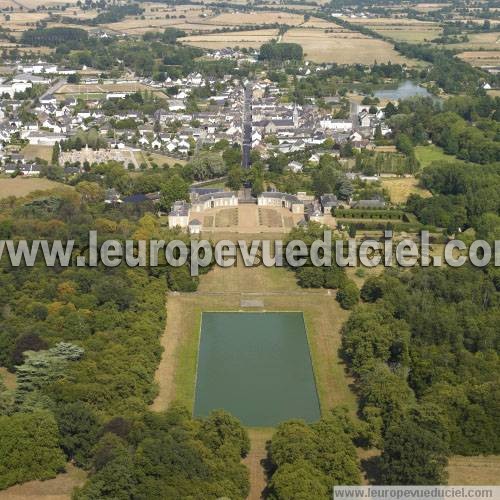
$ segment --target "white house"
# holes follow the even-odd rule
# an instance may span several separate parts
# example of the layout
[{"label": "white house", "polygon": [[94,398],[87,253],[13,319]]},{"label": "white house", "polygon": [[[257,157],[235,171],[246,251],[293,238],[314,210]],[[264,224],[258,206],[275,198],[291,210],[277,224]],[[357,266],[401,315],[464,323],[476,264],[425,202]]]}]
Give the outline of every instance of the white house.
[{"label": "white house", "polygon": [[329,130],[342,131],[346,132],[352,130],[353,126],[352,121],[336,119],[325,119],[320,121],[320,126],[322,129]]},{"label": "white house", "polygon": [[295,173],[303,171],[302,170],[303,166],[300,162],[296,161],[291,161],[287,166],[288,169]]}]

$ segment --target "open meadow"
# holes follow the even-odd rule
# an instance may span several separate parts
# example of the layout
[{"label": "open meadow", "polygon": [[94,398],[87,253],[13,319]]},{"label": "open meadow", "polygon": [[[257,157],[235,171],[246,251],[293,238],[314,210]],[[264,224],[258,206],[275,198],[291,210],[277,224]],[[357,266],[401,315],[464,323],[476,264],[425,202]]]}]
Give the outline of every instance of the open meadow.
[{"label": "open meadow", "polygon": [[439,161],[452,162],[463,162],[463,160],[457,159],[455,156],[446,154],[440,147],[433,145],[427,146],[419,146],[415,147],[415,154],[417,159],[420,163],[421,168],[425,168],[433,162]]},{"label": "open meadow", "polygon": [[35,160],[37,157],[48,162],[51,162],[52,157],[53,147],[51,146],[37,145],[32,145],[28,144],[22,149],[22,153],[27,160]]},{"label": "open meadow", "polygon": [[388,191],[391,202],[397,204],[404,204],[411,194],[417,194],[423,197],[430,197],[431,193],[427,190],[422,188],[418,185],[418,180],[413,177],[400,177],[396,178],[386,178],[382,179],[382,187]]},{"label": "open meadow", "polygon": [[14,178],[0,178],[0,199],[7,198],[11,196],[20,197],[26,196],[35,191],[44,191],[57,188],[64,189],[71,189],[69,186],[43,178],[25,178],[21,176]]},{"label": "open meadow", "polygon": [[451,456],[447,469],[448,473],[448,484],[453,485],[498,485],[500,476],[500,456]]},{"label": "open meadow", "polygon": [[30,481],[13,486],[0,492],[0,500],[70,500],[74,489],[83,485],[87,478],[87,473],[83,470],[68,462],[65,468],[65,472],[58,474],[55,478],[43,481]]}]

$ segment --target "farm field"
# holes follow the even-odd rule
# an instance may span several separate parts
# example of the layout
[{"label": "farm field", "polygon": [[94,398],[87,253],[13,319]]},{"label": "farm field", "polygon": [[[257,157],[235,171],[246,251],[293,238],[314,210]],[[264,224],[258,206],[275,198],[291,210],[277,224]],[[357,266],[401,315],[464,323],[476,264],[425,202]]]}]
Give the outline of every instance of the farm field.
[{"label": "farm field", "polygon": [[[16,10],[16,11],[9,13],[10,17],[9,19],[5,19],[6,13],[0,18],[2,21],[2,26],[10,30],[11,34],[18,38],[28,29],[35,28],[40,21],[46,22],[51,26],[69,26],[68,24],[62,25],[51,22],[48,13],[43,11],[39,12],[29,12]],[[96,11],[83,11],[74,5],[74,9],[70,6],[65,12],[65,15],[69,17],[76,17],[80,19],[88,19],[96,16]],[[21,5],[25,5],[25,10],[30,10],[36,8],[39,4],[39,2],[34,2],[30,0],[23,3]],[[20,4],[16,2],[17,3],[13,5],[14,9],[20,9]],[[76,27],[85,28],[85,26],[79,26]]]},{"label": "farm field", "polygon": [[333,62],[341,64],[352,64],[356,63],[371,64],[375,61],[382,62],[402,63],[409,61],[398,54],[390,44],[384,41],[370,38],[358,33],[345,31],[340,33],[328,33],[320,29],[295,28],[286,32],[283,38],[283,42],[297,43],[302,45],[305,54],[305,58],[318,63]]},{"label": "farm field", "polygon": [[238,26],[249,25],[276,24],[283,24],[291,26],[297,26],[304,23],[304,16],[299,14],[295,14],[277,11],[267,11],[263,12],[245,12],[223,13],[210,19],[206,24],[213,24],[232,27]]},{"label": "farm field", "polygon": [[441,35],[442,30],[439,26],[429,25],[418,25],[414,26],[400,25],[395,24],[385,27],[373,27],[374,31],[386,37],[389,37],[394,40],[398,41],[414,43],[429,42],[433,39]]},{"label": "farm field", "polygon": [[390,37],[396,41],[400,41],[416,43],[428,41],[440,35],[443,29],[437,23],[401,18],[375,18],[371,19],[355,18],[344,18],[349,22],[353,24],[360,24],[386,37]]},{"label": "farm field", "polygon": [[417,3],[419,4],[412,5],[412,9],[416,10],[420,12],[429,12],[441,9],[446,7],[450,5],[449,3]]},{"label": "farm field", "polygon": [[186,44],[207,48],[216,49],[227,47],[235,47],[258,48],[263,44],[277,37],[279,31],[275,29],[262,29],[264,30],[243,31],[228,33],[217,33],[184,37],[179,40]]},{"label": "farm field", "polygon": [[[253,26],[271,24],[283,24],[291,26],[297,26],[305,22],[303,15],[281,12],[226,12],[215,16],[209,8],[190,5],[183,5],[165,8],[158,5],[146,4],[146,11],[143,19],[138,17],[127,18],[119,22],[102,25],[108,29],[120,33],[140,35],[148,31],[161,31],[168,27],[175,27],[188,32],[208,32],[223,29],[228,27],[232,28],[240,26]],[[222,32],[219,40],[223,43],[227,34]],[[220,44],[210,48],[218,48],[226,45]],[[213,43],[214,39],[209,41]]]},{"label": "farm field", "polygon": [[454,49],[471,50],[491,50],[500,49],[500,33],[496,32],[488,32],[486,33],[476,33],[468,35],[470,41],[457,44],[454,44],[450,47]]},{"label": "farm field", "polygon": [[498,485],[500,476],[500,456],[451,456],[447,469],[449,475],[448,484],[453,485]]},{"label": "farm field", "polygon": [[181,29],[187,31],[222,28],[222,26],[210,26],[208,27],[202,23],[203,18],[199,17],[194,18],[184,19],[175,18],[167,19],[163,18],[157,19],[129,19],[115,23],[104,25],[107,29],[115,32],[132,35],[141,35],[147,32],[154,31],[162,31],[169,27]]},{"label": "farm field", "polygon": [[69,186],[43,178],[24,178],[20,176],[12,179],[10,178],[0,178],[0,199],[12,196],[19,197],[27,196],[29,194],[35,191],[42,191],[56,188],[63,189],[71,189]]},{"label": "farm field", "polygon": [[149,87],[141,83],[127,83],[119,84],[107,83],[105,84],[65,84],[56,91],[55,94],[83,94],[90,93],[88,94],[115,92],[136,92],[148,90],[152,90]]},{"label": "farm field", "polygon": [[431,193],[427,190],[422,188],[418,185],[418,180],[413,177],[402,177],[400,178],[386,178],[382,179],[382,185],[389,193],[390,199],[392,203],[405,203],[410,195],[411,194],[417,194],[423,197],[430,197]]},{"label": "farm field", "polygon": [[474,66],[496,66],[500,64],[500,50],[492,50],[488,51],[464,51],[457,56],[465,61]]}]

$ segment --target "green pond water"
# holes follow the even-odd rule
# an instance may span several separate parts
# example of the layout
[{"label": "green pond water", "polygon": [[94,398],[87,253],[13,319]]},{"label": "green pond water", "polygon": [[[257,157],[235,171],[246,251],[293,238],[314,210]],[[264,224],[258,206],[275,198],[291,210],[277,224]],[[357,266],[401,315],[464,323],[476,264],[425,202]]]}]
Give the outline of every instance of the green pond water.
[{"label": "green pond water", "polygon": [[203,313],[201,331],[194,412],[194,416],[205,416],[215,409],[227,410],[247,426],[274,426],[289,419],[300,418],[312,423],[320,419],[320,410],[303,317],[302,313],[211,313]]}]

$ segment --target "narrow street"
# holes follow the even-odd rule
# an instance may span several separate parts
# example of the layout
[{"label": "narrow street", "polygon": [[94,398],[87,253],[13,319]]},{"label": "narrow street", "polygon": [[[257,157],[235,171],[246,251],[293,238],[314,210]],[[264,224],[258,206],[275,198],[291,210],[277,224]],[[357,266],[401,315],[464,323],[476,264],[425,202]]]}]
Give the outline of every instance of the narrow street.
[{"label": "narrow street", "polygon": [[242,129],[242,167],[246,169],[250,167],[250,155],[252,144],[252,88],[253,86],[251,81],[245,86],[244,100],[244,104]]}]

